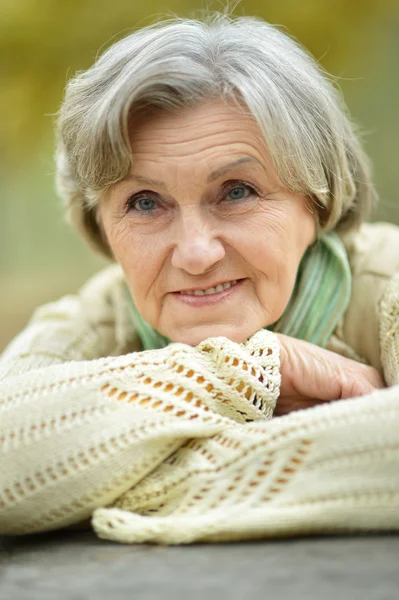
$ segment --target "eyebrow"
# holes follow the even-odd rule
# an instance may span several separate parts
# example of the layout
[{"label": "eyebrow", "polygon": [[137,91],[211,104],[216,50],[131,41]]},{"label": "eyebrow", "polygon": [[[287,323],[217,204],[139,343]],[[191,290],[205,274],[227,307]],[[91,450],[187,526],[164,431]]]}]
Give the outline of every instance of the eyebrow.
[{"label": "eyebrow", "polygon": [[132,175],[130,174],[124,178],[123,181],[136,181],[145,185],[151,185],[149,186],[159,187],[165,190],[166,190],[166,186],[164,182],[163,181],[150,178],[143,177],[138,175]]},{"label": "eyebrow", "polygon": [[242,157],[212,172],[207,178],[207,182],[211,182],[215,180],[230,170],[242,164],[249,162],[254,162],[262,166],[260,162],[256,159],[252,157]]},{"label": "eyebrow", "polygon": [[[251,162],[255,162],[263,168],[263,165],[256,159],[252,157],[242,157],[223,166],[215,170],[208,175],[207,182],[209,183],[215,180],[227,172],[240,165],[246,163]],[[162,188],[162,189],[166,190],[166,186],[164,182],[160,180],[144,177],[137,175],[133,175],[129,174],[124,180],[131,180],[136,181],[145,185],[149,185]]]}]

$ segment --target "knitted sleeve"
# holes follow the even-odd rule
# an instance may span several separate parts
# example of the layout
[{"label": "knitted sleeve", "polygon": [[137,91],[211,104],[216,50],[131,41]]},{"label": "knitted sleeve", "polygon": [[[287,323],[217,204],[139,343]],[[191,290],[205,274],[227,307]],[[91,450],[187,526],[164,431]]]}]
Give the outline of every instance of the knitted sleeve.
[{"label": "knitted sleeve", "polygon": [[189,440],[131,489],[120,497],[111,508],[97,508],[91,521],[99,537],[125,543],[141,542],[177,544],[204,541],[224,541],[299,535],[399,530],[399,388],[395,386],[361,398],[334,402],[266,421],[260,421],[243,425],[231,422],[213,435]]},{"label": "knitted sleeve", "polygon": [[388,285],[385,293],[380,304],[380,332],[381,354],[381,359],[387,384],[391,386],[399,383],[399,273],[393,277]]},{"label": "knitted sleeve", "polygon": [[[20,375],[16,375],[19,355],[25,366],[24,333],[14,343],[11,353],[13,374],[3,378],[0,388],[0,534],[26,533],[54,529],[85,520],[96,508],[107,506],[139,482],[189,439],[204,438],[220,433],[230,422],[246,423],[271,417],[279,392],[279,346],[275,334],[261,330],[244,344],[236,344],[224,338],[212,338],[194,348],[181,344],[173,344],[160,350],[131,353],[117,357],[59,362],[68,355],[68,344],[63,348],[58,339],[35,340],[41,349],[37,368],[34,362]],[[28,327],[26,348],[30,348],[34,336]],[[46,353],[51,340],[57,347],[56,359],[53,351]],[[53,364],[42,366],[47,357]],[[7,356],[2,365],[7,372]]]}]

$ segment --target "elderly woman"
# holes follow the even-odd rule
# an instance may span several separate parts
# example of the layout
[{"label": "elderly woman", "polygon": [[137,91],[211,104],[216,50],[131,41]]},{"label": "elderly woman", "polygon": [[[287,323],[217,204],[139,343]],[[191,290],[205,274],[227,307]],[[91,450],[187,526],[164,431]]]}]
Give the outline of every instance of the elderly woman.
[{"label": "elderly woman", "polygon": [[10,345],[0,360],[2,386],[0,532],[24,533],[65,527],[93,516],[92,523],[99,536],[125,542],[152,541],[175,543],[317,532],[399,528],[399,396],[395,386],[398,376],[398,298],[399,232],[393,225],[364,225],[374,197],[368,163],[333,87],[302,48],[275,28],[256,19],[218,17],[206,21],[178,20],[143,29],[114,44],[91,68],[70,81],[59,117],[58,184],[70,219],[93,247],[116,263],[90,280],[79,293],[38,309],[27,327]]}]

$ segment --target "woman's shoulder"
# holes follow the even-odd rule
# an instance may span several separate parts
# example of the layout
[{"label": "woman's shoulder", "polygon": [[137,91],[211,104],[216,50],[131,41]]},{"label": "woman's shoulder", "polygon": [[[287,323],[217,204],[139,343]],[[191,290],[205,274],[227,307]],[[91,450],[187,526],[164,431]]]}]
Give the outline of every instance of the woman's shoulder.
[{"label": "woman's shoulder", "polygon": [[395,272],[399,270],[399,227],[393,224],[382,222],[366,223],[361,226],[359,230],[342,238],[346,248],[351,268],[352,274],[354,278],[365,274],[374,275],[377,277],[388,278],[392,277]]},{"label": "woman's shoulder", "polygon": [[134,329],[128,308],[128,291],[122,269],[117,263],[103,269],[91,277],[81,288],[75,298],[77,302],[78,321],[98,330],[103,327],[112,330],[115,345],[112,354],[124,353],[141,349],[137,334]]},{"label": "woman's shoulder", "polygon": [[399,269],[399,227],[392,224],[379,222],[371,224],[365,224],[357,231],[343,238],[347,252],[352,274],[352,289],[350,302],[339,329],[341,339],[370,364],[382,372],[380,344],[380,303],[390,280]]},{"label": "woman's shoulder", "polygon": [[94,315],[105,317],[112,317],[114,314],[115,303],[117,304],[123,291],[125,281],[122,269],[119,264],[113,264],[104,268],[93,275],[83,284],[78,293],[84,302],[90,305]]},{"label": "woman's shoulder", "polygon": [[18,375],[29,370],[71,361],[90,360],[107,356],[115,356],[141,350],[141,343],[129,316],[127,301],[127,290],[122,270],[116,265],[104,269],[89,279],[76,293],[68,295],[37,308],[25,329],[9,344],[0,357],[0,380],[12,375]]},{"label": "woman's shoulder", "polygon": [[92,276],[81,286],[76,293],[71,293],[37,308],[33,314],[32,321],[40,320],[45,318],[50,320],[54,318],[74,321],[78,324],[90,326],[107,325],[112,326],[125,314],[124,305],[124,279],[122,271],[119,265],[112,265],[103,269]]}]

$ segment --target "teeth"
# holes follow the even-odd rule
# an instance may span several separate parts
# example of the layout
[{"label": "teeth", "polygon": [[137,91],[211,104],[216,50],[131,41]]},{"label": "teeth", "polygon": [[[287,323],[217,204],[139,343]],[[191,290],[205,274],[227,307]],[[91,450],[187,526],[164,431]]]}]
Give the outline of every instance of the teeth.
[{"label": "teeth", "polygon": [[224,283],[225,284],[220,284],[214,287],[206,289],[207,290],[196,290],[192,291],[188,290],[182,291],[179,293],[184,294],[196,296],[201,296],[214,294],[229,288],[237,283],[237,282],[238,281],[234,280],[233,281]]}]

